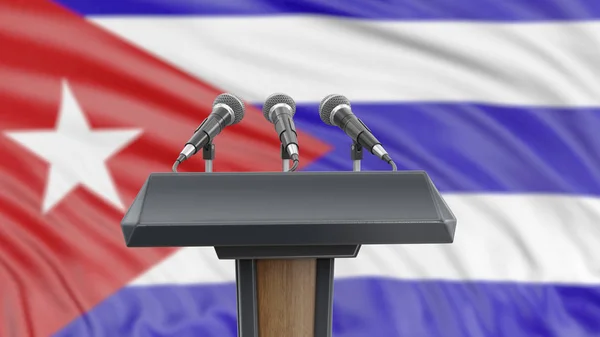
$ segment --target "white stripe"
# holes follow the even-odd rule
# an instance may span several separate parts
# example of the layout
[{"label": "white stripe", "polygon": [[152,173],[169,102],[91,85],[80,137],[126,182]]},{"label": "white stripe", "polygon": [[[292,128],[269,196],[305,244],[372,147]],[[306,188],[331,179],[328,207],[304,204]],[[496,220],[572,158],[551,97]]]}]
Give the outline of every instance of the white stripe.
[{"label": "white stripe", "polygon": [[[582,197],[517,195],[446,195],[445,199],[459,220],[454,244],[448,245],[363,246],[357,259],[336,259],[336,277],[377,276],[407,279],[426,279],[512,281],[594,284],[600,284],[600,199]],[[200,283],[234,281],[234,266],[232,262],[218,260],[212,248],[185,248],[134,281],[134,285]]]},{"label": "white stripe", "polygon": [[262,102],[272,92],[285,92],[299,102],[317,102],[330,93],[340,93],[355,101],[463,101],[519,105],[582,106],[600,106],[600,24],[596,22],[577,23],[505,24],[441,22],[427,23],[385,22],[302,16],[298,17],[244,18],[94,18],[96,23],[148,50],[171,63],[226,91],[230,91],[252,102]]}]

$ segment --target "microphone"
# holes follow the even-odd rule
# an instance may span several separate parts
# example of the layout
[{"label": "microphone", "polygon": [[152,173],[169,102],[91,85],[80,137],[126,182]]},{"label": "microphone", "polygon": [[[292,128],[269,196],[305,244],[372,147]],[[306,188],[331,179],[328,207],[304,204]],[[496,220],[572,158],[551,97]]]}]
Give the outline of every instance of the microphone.
[{"label": "microphone", "polygon": [[373,154],[390,164],[395,172],[397,169],[396,165],[379,141],[372,133],[370,129],[352,112],[350,102],[344,95],[333,94],[324,98],[321,102],[319,108],[320,117],[325,124],[337,126],[341,129],[358,144],[367,149]]},{"label": "microphone", "polygon": [[294,163],[289,171],[294,171],[297,169],[299,162],[299,150],[296,129],[293,121],[293,117],[296,111],[296,106],[294,101],[290,96],[280,93],[276,93],[271,95],[267,98],[263,107],[263,112],[264,116],[269,122],[273,123],[282,145]]},{"label": "microphone", "polygon": [[178,165],[195,154],[206,145],[210,143],[225,127],[239,123],[243,119],[245,110],[244,104],[240,99],[233,95],[228,93],[224,93],[216,97],[213,103],[212,111],[209,115],[197,128],[192,136],[187,142],[173,166],[173,172],[177,172]]}]

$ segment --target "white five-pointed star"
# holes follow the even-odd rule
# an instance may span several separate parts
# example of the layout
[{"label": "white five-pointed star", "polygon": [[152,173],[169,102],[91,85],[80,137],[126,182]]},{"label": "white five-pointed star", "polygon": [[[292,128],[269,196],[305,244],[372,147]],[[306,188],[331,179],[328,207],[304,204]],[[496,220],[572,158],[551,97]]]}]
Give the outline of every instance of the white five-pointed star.
[{"label": "white five-pointed star", "polygon": [[123,206],[114,183],[104,162],[124,147],[138,136],[142,130],[136,129],[91,129],[82,110],[71,91],[66,80],[62,83],[62,96],[56,129],[50,130],[31,130],[6,132],[7,136],[24,146],[50,164],[50,170],[46,185],[42,209],[44,213],[51,209],[80,183],[109,203],[122,210]]}]

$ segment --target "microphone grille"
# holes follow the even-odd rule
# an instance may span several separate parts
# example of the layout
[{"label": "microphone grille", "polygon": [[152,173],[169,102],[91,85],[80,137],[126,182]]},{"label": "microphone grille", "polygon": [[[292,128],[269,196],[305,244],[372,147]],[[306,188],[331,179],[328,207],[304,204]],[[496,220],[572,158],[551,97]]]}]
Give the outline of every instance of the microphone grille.
[{"label": "microphone grille", "polygon": [[213,107],[218,104],[222,104],[226,105],[232,109],[234,113],[234,120],[231,125],[238,123],[243,119],[245,111],[245,107],[243,102],[237,97],[233,95],[228,93],[224,93],[216,97],[213,103]]},{"label": "microphone grille", "polygon": [[329,125],[333,125],[330,118],[333,111],[337,106],[344,104],[350,106],[350,102],[345,96],[336,94],[331,94],[324,98],[321,102],[319,108],[319,113],[321,118],[323,122]]},{"label": "microphone grille", "polygon": [[274,93],[267,98],[263,107],[263,114],[266,119],[271,122],[269,113],[272,107],[276,105],[281,103],[286,104],[291,107],[292,111],[291,110],[292,117],[296,111],[296,105],[294,100],[289,96],[285,94],[281,93]]}]

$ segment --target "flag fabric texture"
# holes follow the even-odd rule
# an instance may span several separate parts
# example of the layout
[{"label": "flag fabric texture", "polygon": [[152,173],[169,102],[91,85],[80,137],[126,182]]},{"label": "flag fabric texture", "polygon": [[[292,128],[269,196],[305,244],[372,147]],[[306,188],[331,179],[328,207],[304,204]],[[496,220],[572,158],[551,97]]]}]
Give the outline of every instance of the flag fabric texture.
[{"label": "flag fabric texture", "polygon": [[[212,248],[126,248],[118,222],[150,172],[167,171],[195,127],[210,113],[213,99],[223,91],[238,95],[248,104],[244,121],[227,129],[216,139],[215,171],[279,171],[279,143],[272,127],[259,112],[266,96],[280,91],[296,99],[302,171],[351,171],[350,140],[340,129],[323,124],[318,115],[319,100],[332,93],[348,96],[354,112],[370,127],[403,170],[426,170],[459,220],[453,245],[364,246],[357,259],[339,259],[336,264],[333,328],[335,337],[600,336],[600,4],[593,0],[460,0],[290,1],[194,0],[146,1],[124,0],[0,0],[0,299],[0,336],[113,336],[237,336],[233,263],[218,260]],[[389,170],[386,163],[366,154],[363,170]],[[182,163],[181,171],[203,171],[201,157]]]}]

